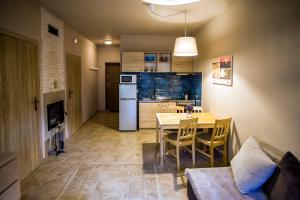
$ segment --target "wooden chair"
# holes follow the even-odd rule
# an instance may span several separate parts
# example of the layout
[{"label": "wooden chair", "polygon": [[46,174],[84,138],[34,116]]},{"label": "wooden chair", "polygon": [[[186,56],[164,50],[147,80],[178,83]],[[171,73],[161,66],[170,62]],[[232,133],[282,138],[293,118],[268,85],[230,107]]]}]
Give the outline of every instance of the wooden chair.
[{"label": "wooden chair", "polygon": [[168,107],[168,112],[173,113],[184,113],[184,107],[180,106],[175,106],[173,105]]},{"label": "wooden chair", "polygon": [[[192,112],[195,113],[202,113],[202,111],[203,111],[201,106],[195,106],[194,105],[193,110]],[[199,128],[197,130],[197,134],[201,133],[205,133],[203,132],[207,131],[207,129]]]},{"label": "wooden chair", "polygon": [[202,111],[202,107],[200,106],[194,106],[193,108],[193,112],[196,113],[201,113]]},{"label": "wooden chair", "polygon": [[[170,105],[169,107],[168,105],[167,112],[170,113],[183,113],[184,111],[184,107],[182,107],[174,105]],[[175,133],[173,132],[177,133],[178,129],[166,129],[165,132],[166,134]]]},{"label": "wooden chair", "polygon": [[[212,168],[214,165],[214,150],[216,147],[223,146],[223,162],[226,167],[227,163],[227,141],[230,129],[231,122],[231,118],[227,118],[227,119],[216,120],[214,128],[212,134],[206,133],[197,135],[196,139],[196,143],[200,143],[205,148],[201,149],[196,148],[196,152],[197,151],[206,156],[210,159],[210,164]],[[209,150],[208,154],[207,150]]]},{"label": "wooden chair", "polygon": [[[195,165],[195,138],[198,120],[198,118],[192,118],[194,119],[180,120],[180,122],[178,132],[176,133],[169,134],[164,136],[164,153],[166,153],[166,151],[171,155],[172,155],[176,158],[177,162],[177,170],[180,170],[180,156],[179,151],[180,153],[180,148],[191,146],[192,146],[192,150],[188,149],[190,148],[186,148],[191,154],[192,152],[193,168]],[[166,145],[170,144],[176,147],[176,152],[169,151]]]}]

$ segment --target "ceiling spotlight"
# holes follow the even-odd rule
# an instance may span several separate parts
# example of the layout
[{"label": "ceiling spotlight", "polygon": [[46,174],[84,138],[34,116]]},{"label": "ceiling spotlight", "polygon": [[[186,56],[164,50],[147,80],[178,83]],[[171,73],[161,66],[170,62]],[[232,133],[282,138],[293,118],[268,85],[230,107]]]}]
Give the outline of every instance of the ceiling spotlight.
[{"label": "ceiling spotlight", "polygon": [[112,40],[104,40],[104,44],[109,45],[111,45],[113,43]]},{"label": "ceiling spotlight", "polygon": [[179,5],[188,4],[200,1],[201,0],[141,0],[147,3],[161,5]]},{"label": "ceiling spotlight", "polygon": [[73,41],[76,45],[78,42],[78,38],[74,38]]}]

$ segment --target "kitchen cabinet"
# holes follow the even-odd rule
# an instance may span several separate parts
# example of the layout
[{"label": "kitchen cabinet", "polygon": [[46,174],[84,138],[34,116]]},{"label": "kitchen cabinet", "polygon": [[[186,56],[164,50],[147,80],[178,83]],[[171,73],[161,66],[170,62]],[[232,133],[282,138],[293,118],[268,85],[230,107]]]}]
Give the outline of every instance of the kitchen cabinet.
[{"label": "kitchen cabinet", "polygon": [[142,103],[139,103],[139,127],[142,128],[155,128],[156,126],[156,113],[159,112],[159,103],[147,103],[149,102],[144,103],[140,102]]},{"label": "kitchen cabinet", "polygon": [[183,57],[173,56],[172,59],[172,72],[193,72],[193,61],[192,57]]},{"label": "kitchen cabinet", "polygon": [[122,72],[143,72],[144,70],[144,52],[122,52]]},{"label": "kitchen cabinet", "polygon": [[172,106],[176,106],[176,102],[162,102],[160,103],[159,104],[159,112],[164,113],[169,112],[169,107]]},{"label": "kitchen cabinet", "polygon": [[[122,52],[122,72],[142,72],[146,71],[153,72],[172,72],[187,73],[185,72],[192,73],[193,71],[193,58],[191,57],[185,57],[171,56],[171,53],[155,53],[135,52]],[[170,68],[171,65],[171,70]]]},{"label": "kitchen cabinet", "polygon": [[149,72],[170,72],[171,64],[171,53],[166,53],[146,52],[122,52],[122,72],[142,72],[146,71]]},{"label": "kitchen cabinet", "polygon": [[139,127],[142,128],[156,128],[156,113],[163,112],[168,112],[168,107],[172,105],[176,105],[176,102],[140,102],[139,105]]},{"label": "kitchen cabinet", "polygon": [[9,199],[21,199],[20,182],[20,172],[18,160],[16,155],[9,154],[5,155],[1,155],[0,158],[0,200]]},{"label": "kitchen cabinet", "polygon": [[170,72],[171,64],[171,53],[144,53],[144,71],[149,72]]},{"label": "kitchen cabinet", "polygon": [[157,68],[157,72],[171,72],[171,55],[173,54],[169,53],[158,53],[158,59]]}]

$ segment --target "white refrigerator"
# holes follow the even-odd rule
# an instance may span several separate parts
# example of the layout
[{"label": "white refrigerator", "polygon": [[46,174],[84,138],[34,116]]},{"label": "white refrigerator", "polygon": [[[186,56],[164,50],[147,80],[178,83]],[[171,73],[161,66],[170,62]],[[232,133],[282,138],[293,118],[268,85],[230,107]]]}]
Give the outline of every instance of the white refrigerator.
[{"label": "white refrigerator", "polygon": [[137,85],[134,83],[121,83],[119,86],[119,131],[136,131],[137,129]]}]

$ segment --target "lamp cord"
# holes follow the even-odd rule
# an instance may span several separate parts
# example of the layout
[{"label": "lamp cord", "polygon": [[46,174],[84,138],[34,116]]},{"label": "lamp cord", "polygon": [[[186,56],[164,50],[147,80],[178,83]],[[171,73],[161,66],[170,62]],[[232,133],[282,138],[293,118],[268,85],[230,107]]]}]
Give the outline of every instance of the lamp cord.
[{"label": "lamp cord", "polygon": [[153,5],[154,4],[149,4],[147,5],[150,11],[154,14],[160,17],[169,17],[177,15],[182,13],[186,13],[186,10],[182,11],[178,11],[175,13],[167,15],[162,15],[158,13],[155,11],[154,12]]},{"label": "lamp cord", "polygon": [[185,17],[185,38],[186,36],[186,32],[187,34],[186,27],[186,11],[184,11]]},{"label": "lamp cord", "polygon": [[151,12],[152,13],[160,17],[168,17],[175,16],[179,14],[184,13],[185,19],[185,30],[184,34],[185,32],[185,38],[187,34],[187,25],[186,21],[187,22],[186,20],[187,10],[179,11],[173,14],[166,15],[162,15],[158,13],[155,11],[154,12],[153,5],[154,4],[148,4],[148,7]]}]

